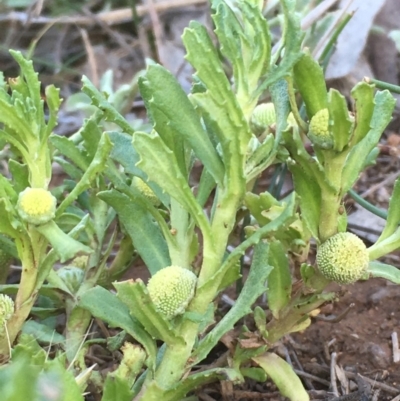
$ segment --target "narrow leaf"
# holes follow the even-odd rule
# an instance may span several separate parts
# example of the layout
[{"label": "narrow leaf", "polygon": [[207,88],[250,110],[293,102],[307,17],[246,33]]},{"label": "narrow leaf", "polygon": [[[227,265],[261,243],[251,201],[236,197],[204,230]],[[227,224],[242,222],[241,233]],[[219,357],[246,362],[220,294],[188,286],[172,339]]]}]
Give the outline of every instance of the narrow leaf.
[{"label": "narrow leaf", "polygon": [[197,363],[206,358],[212,348],[216,345],[223,335],[233,328],[236,322],[244,316],[251,313],[251,307],[259,296],[265,292],[265,281],[270,274],[273,268],[268,261],[269,246],[261,241],[255,246],[253,259],[249,274],[237,300],[234,305],[230,310],[218,323],[210,333],[202,340],[192,356],[193,360],[193,364]]},{"label": "narrow leaf", "polygon": [[291,277],[288,259],[283,246],[279,241],[272,241],[270,244],[270,248],[268,258],[268,265],[272,267],[272,270],[268,277],[268,285],[267,294],[269,307],[273,315],[277,319],[279,319],[280,311],[290,302],[291,287]]},{"label": "narrow leaf", "polygon": [[161,231],[149,212],[138,203],[133,203],[129,197],[115,190],[99,192],[98,196],[114,208],[118,214],[121,222],[131,238],[134,246],[142,258],[152,275],[166,266],[170,265],[170,259],[167,245]]},{"label": "narrow leaf", "polygon": [[292,368],[287,362],[274,353],[265,353],[265,354],[251,359],[262,367],[278,388],[280,392],[283,396],[287,397],[292,401],[309,401],[310,399],[308,394],[305,390],[301,381]]},{"label": "narrow leaf", "polygon": [[123,329],[128,333],[145,348],[150,360],[150,366],[154,366],[157,350],[155,343],[148,333],[143,328],[138,321],[130,316],[128,307],[109,291],[99,286],[97,286],[82,294],[79,300],[79,306],[90,311],[92,315],[106,322],[112,327],[117,327]]}]

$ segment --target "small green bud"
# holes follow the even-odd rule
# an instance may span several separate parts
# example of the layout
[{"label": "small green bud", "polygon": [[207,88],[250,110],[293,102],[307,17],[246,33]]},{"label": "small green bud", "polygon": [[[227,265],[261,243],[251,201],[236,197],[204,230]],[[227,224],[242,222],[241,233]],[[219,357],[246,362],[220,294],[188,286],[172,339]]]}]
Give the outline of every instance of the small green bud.
[{"label": "small green bud", "polygon": [[250,121],[250,125],[253,132],[258,136],[265,132],[272,125],[276,123],[276,116],[274,104],[271,102],[267,103],[259,104],[253,111]]},{"label": "small green bud", "polygon": [[189,270],[175,265],[160,269],[149,281],[147,287],[150,297],[158,310],[168,319],[171,319],[179,314],[183,314],[187,306],[193,297],[195,290],[197,278],[195,274]]},{"label": "small green bud", "polygon": [[19,194],[17,206],[17,210],[20,216],[25,222],[37,225],[45,224],[50,221],[55,217],[56,205],[56,198],[47,190],[40,188],[31,188],[29,187]]},{"label": "small green bud", "polygon": [[57,275],[62,279],[69,290],[74,295],[79,289],[83,281],[85,275],[85,271],[78,267],[74,266],[64,266],[57,271]]},{"label": "small green bud", "polygon": [[323,243],[318,249],[316,258],[318,267],[323,276],[340,284],[350,284],[360,279],[367,268],[369,263],[369,257],[367,249],[364,243],[360,238],[353,234],[348,232],[336,234]]},{"label": "small green bud", "polygon": [[326,108],[319,111],[312,117],[309,125],[309,129],[308,136],[312,143],[317,146],[323,149],[332,149],[333,145],[333,137],[329,130],[329,112],[327,108]]},{"label": "small green bud", "polygon": [[14,312],[14,303],[12,299],[8,296],[4,294],[0,294],[0,334],[3,332],[6,322],[10,319]]},{"label": "small green bud", "polygon": [[160,200],[158,198],[155,194],[153,190],[140,178],[135,176],[132,181],[132,185],[137,188],[152,205],[157,207],[161,204]]}]

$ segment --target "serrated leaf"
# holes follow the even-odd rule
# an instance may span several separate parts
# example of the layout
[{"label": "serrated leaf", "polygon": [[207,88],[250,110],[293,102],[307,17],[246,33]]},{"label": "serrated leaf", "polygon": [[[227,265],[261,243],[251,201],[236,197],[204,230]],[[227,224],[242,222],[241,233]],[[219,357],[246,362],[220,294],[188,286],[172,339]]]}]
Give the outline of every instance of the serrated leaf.
[{"label": "serrated leaf", "polygon": [[56,213],[56,217],[60,216],[64,213],[65,209],[73,203],[78,197],[82,193],[91,186],[91,184],[96,177],[103,171],[107,168],[107,161],[113,145],[106,133],[103,133],[99,142],[99,144],[94,157],[87,169],[85,171],[81,179],[67,196],[57,209]]},{"label": "serrated leaf", "polygon": [[300,25],[300,17],[296,10],[296,2],[292,0],[282,0],[280,1],[284,17],[284,32],[283,40],[285,44],[285,49],[284,54],[278,68],[271,68],[265,79],[258,88],[254,96],[257,99],[264,91],[267,88],[277,81],[286,77],[291,71],[294,65],[302,55],[301,46],[303,35]]},{"label": "serrated leaf", "polygon": [[93,104],[101,110],[104,114],[106,120],[114,123],[121,127],[124,131],[133,135],[134,131],[132,127],[122,115],[107,101],[105,97],[90,81],[86,76],[83,76],[82,79],[83,84],[82,91],[89,96]]},{"label": "serrated leaf", "polygon": [[265,290],[265,281],[271,272],[273,268],[268,262],[269,246],[261,241],[255,246],[254,251],[253,259],[249,274],[237,300],[234,305],[230,310],[204,338],[199,344],[192,356],[193,360],[193,364],[199,362],[205,358],[211,350],[218,342],[224,334],[231,330],[237,321],[244,316],[251,313],[251,307],[255,301]]},{"label": "serrated leaf", "polygon": [[[176,146],[171,144],[175,139],[166,137],[172,133],[177,136],[175,140],[179,144],[184,140],[188,142],[196,155],[211,173],[216,181],[222,183],[224,169],[221,161],[207,134],[202,127],[199,117],[184,91],[179,85],[174,76],[163,67],[159,65],[149,66],[145,76],[140,79],[139,84],[141,93],[145,100],[150,113],[153,117],[155,121],[155,128],[160,134],[167,146],[171,149],[176,151],[175,156],[183,174],[182,165],[183,161],[181,151]],[[162,124],[167,123],[167,128],[168,132],[164,131]],[[157,116],[161,117],[162,121],[157,121]]]},{"label": "serrated leaf", "polygon": [[267,22],[256,5],[247,2],[237,3],[236,6],[240,9],[236,11],[224,2],[222,2],[217,6],[217,11],[213,18],[216,28],[216,33],[221,44],[221,51],[232,63],[238,99],[244,107],[248,101],[248,97],[252,94],[256,87],[261,76],[267,72],[270,62],[271,41]]},{"label": "serrated leaf", "polygon": [[134,246],[142,258],[152,275],[164,267],[169,266],[171,262],[167,245],[159,227],[155,223],[153,218],[147,210],[139,204],[132,203],[131,199],[127,196],[115,190],[99,192],[98,196],[114,208],[118,214],[121,222],[127,231],[132,240]]},{"label": "serrated leaf", "polygon": [[356,145],[352,148],[349,154],[344,167],[342,177],[342,185],[343,193],[349,190],[357,179],[362,169],[365,160],[365,156],[369,154],[377,144],[384,130],[392,118],[392,114],[396,101],[390,93],[389,91],[385,90],[375,94],[375,105],[374,110],[370,124],[370,129],[364,138]]},{"label": "serrated leaf", "polygon": [[69,138],[57,135],[52,135],[49,139],[50,143],[63,155],[69,159],[78,167],[83,171],[86,171],[90,163],[90,161],[79,147],[71,140]]},{"label": "serrated leaf", "polygon": [[109,291],[99,286],[96,286],[81,295],[78,305],[90,311],[92,315],[106,322],[112,327],[118,327],[124,330],[128,333],[145,348],[149,358],[149,364],[153,369],[156,358],[157,349],[155,343],[147,332],[143,328],[139,322],[130,315],[128,307]]},{"label": "serrated leaf", "polygon": [[289,266],[289,262],[283,246],[279,241],[273,241],[269,243],[268,265],[272,267],[272,270],[268,277],[268,285],[267,294],[269,307],[273,315],[277,319],[279,319],[280,313],[285,306],[287,306],[290,300],[290,296],[292,287],[291,282],[291,276]]},{"label": "serrated leaf", "polygon": [[332,131],[334,143],[334,150],[340,152],[349,144],[352,133],[353,122],[350,118],[347,106],[347,102],[344,96],[340,94],[340,92],[336,90],[331,88],[328,95],[329,109],[329,116],[332,123],[331,129]]},{"label": "serrated leaf", "polygon": [[373,115],[374,109],[374,85],[367,84],[366,82],[360,82],[352,89],[351,94],[355,101],[354,109],[355,113],[355,127],[354,134],[352,140],[353,143],[356,144],[366,136],[370,129],[371,119]]},{"label": "serrated leaf", "polygon": [[219,134],[219,138],[224,155],[224,160],[225,164],[229,161],[229,157],[237,157],[246,153],[247,145],[251,137],[251,131],[242,110],[237,101],[231,89],[231,86],[222,66],[215,48],[205,28],[197,22],[192,21],[189,27],[185,29],[182,39],[188,51],[186,58],[193,66],[196,70],[196,75],[207,88],[207,92],[191,95],[194,102],[215,121],[219,128],[215,134]]},{"label": "serrated leaf", "polygon": [[169,345],[179,345],[184,346],[184,342],[183,338],[177,335],[174,330],[170,321],[166,320],[162,314],[157,311],[149,295],[146,287],[141,280],[131,281],[117,282],[113,284],[116,289],[118,298],[128,307],[130,314],[142,324],[146,330],[153,338],[162,340]]},{"label": "serrated leaf", "polygon": [[308,394],[304,388],[301,381],[292,368],[287,362],[274,353],[269,353],[253,358],[253,361],[262,367],[278,388],[280,392],[283,396],[287,397],[292,401],[309,401],[310,399]]}]

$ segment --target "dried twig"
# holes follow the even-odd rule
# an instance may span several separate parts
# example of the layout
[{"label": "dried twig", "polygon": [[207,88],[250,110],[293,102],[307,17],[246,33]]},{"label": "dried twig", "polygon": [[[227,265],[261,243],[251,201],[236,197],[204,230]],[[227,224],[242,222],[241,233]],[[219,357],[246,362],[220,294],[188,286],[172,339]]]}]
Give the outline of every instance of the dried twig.
[{"label": "dried twig", "polygon": [[397,332],[393,332],[391,336],[392,342],[393,361],[395,363],[396,363],[400,362],[400,354],[398,337]]},{"label": "dried twig", "polygon": [[[91,26],[97,23],[92,17],[82,16],[66,16],[57,18],[41,16],[30,16],[24,12],[11,12],[7,14],[0,15],[0,22],[18,22],[24,24],[46,24],[50,23],[65,24],[74,24],[82,26]],[[101,12],[95,15],[98,19],[109,25],[116,25],[132,21],[133,16],[131,8],[121,8],[116,10]],[[203,0],[173,0],[156,3],[154,6],[156,11],[160,12],[176,8],[182,8],[191,5],[207,4],[207,1]],[[136,8],[137,15],[140,17],[146,15],[149,11],[147,5],[137,5]]]},{"label": "dried twig", "polygon": [[337,357],[337,353],[335,352],[334,351],[331,355],[330,373],[330,377],[331,381],[330,383],[332,388],[332,392],[337,398],[339,395],[339,394],[336,381],[336,374],[335,369]]}]

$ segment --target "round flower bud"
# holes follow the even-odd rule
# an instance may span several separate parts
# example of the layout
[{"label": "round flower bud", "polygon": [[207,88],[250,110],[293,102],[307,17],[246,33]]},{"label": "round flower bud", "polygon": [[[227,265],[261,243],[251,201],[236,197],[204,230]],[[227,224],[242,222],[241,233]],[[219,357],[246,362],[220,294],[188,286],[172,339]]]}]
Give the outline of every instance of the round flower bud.
[{"label": "round flower bud", "polygon": [[179,314],[183,314],[187,306],[193,297],[195,290],[197,278],[195,274],[189,270],[175,265],[160,269],[149,281],[147,287],[150,297],[156,307],[167,319],[171,319]]},{"label": "round flower bud", "polygon": [[321,245],[318,249],[316,258],[318,267],[323,276],[340,284],[350,284],[360,279],[367,268],[369,263],[369,257],[367,249],[363,241],[358,237],[351,233],[346,232],[339,233],[331,237]]},{"label": "round flower bud", "polygon": [[2,333],[5,325],[8,320],[10,319],[14,312],[14,303],[12,299],[8,296],[4,294],[0,294],[0,333]]},{"label": "round flower bud", "polygon": [[47,190],[40,188],[31,188],[29,187],[19,194],[17,209],[20,216],[25,222],[37,225],[45,224],[55,217],[56,205],[56,198]]},{"label": "round flower bud", "polygon": [[329,112],[326,108],[319,111],[312,117],[309,125],[309,129],[308,136],[312,143],[317,146],[323,149],[332,149],[333,145],[333,137],[329,130]]},{"label": "round flower bud", "polygon": [[155,194],[153,190],[140,178],[135,176],[133,179],[132,184],[135,188],[136,187],[153,206],[159,206],[161,202]]},{"label": "round flower bud", "polygon": [[276,123],[276,117],[275,108],[273,103],[269,102],[269,103],[258,104],[253,111],[250,121],[250,125],[252,130],[256,135],[260,135],[268,129],[272,125]]}]

